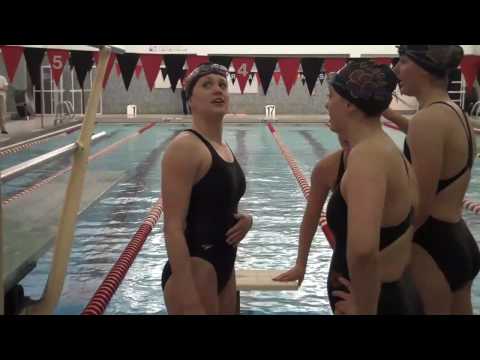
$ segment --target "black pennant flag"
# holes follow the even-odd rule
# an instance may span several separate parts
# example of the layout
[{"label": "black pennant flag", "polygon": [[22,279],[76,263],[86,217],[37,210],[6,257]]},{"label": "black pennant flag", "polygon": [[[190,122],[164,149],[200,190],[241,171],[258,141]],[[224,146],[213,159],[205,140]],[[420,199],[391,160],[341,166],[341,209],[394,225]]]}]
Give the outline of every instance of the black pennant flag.
[{"label": "black pennant flag", "polygon": [[318,58],[302,58],[301,61],[302,68],[310,95],[312,95],[315,85],[321,71],[324,59]]},{"label": "black pennant flag", "polygon": [[45,49],[37,48],[24,48],[24,55],[28,72],[30,76],[32,83],[36,89],[40,89],[42,84],[41,83],[40,69],[44,57]]},{"label": "black pennant flag", "polygon": [[255,61],[257,69],[261,82],[264,93],[266,95],[277,63],[277,58],[270,58],[266,57],[264,58],[256,58]]},{"label": "black pennant flag", "polygon": [[231,63],[232,57],[220,56],[209,56],[209,61],[212,63],[214,63],[225,66],[227,69],[229,68]]},{"label": "black pennant flag", "polygon": [[256,73],[250,73],[249,76],[248,81],[250,86],[252,84],[255,74]]},{"label": "black pennant flag", "polygon": [[167,72],[166,68],[161,68],[162,77],[165,82],[167,76]]},{"label": "black pennant flag", "polygon": [[117,57],[118,64],[119,64],[123,80],[126,90],[128,91],[131,80],[138,62],[139,56],[138,54],[130,53],[126,53],[124,54],[118,54]]},{"label": "black pennant flag", "polygon": [[77,76],[78,82],[83,90],[85,78],[87,74],[91,69],[93,65],[94,61],[92,54],[92,52],[86,51],[70,51],[71,56],[70,57],[70,66],[74,68]]},{"label": "black pennant flag", "polygon": [[186,57],[185,55],[164,55],[164,61],[167,73],[171,84],[171,88],[174,93],[176,88],[178,80],[182,78],[185,72],[183,69],[185,63]]}]

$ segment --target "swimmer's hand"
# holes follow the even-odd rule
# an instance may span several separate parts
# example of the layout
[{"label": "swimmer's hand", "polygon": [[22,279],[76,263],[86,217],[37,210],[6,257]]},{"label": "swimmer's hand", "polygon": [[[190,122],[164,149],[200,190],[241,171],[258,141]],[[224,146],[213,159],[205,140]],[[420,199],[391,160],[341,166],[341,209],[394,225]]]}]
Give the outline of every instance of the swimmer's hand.
[{"label": "swimmer's hand", "polygon": [[238,244],[246,235],[251,228],[253,223],[253,219],[251,215],[240,213],[234,214],[234,218],[238,220],[235,225],[228,230],[226,234],[227,238],[226,241],[229,245],[234,246],[238,246]]},{"label": "swimmer's hand", "polygon": [[339,290],[332,291],[332,295],[337,298],[342,299],[335,303],[335,312],[334,310],[335,315],[354,315],[358,314],[355,303],[354,297],[352,293],[351,284],[348,280],[340,276],[337,280],[343,285],[347,288],[348,292],[343,291]]},{"label": "swimmer's hand", "polygon": [[293,281],[297,280],[298,282],[298,286],[301,286],[302,282],[303,282],[306,270],[307,269],[303,266],[299,265],[296,265],[286,272],[281,274],[274,278],[273,277],[273,281],[281,281],[279,282]]}]

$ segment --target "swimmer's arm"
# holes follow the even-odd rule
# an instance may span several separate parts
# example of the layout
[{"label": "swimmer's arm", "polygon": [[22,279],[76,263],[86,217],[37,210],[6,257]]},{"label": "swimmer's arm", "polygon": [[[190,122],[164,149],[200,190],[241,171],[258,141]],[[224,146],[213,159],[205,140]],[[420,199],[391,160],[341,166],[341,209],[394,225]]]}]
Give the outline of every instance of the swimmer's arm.
[{"label": "swimmer's arm", "polygon": [[318,227],[321,214],[327,196],[334,183],[340,160],[340,150],[326,157],[319,162],[317,164],[312,172],[310,192],[300,228],[299,241],[295,266],[286,272],[281,274],[273,279],[275,281],[291,281],[298,280],[300,285],[302,284],[306,270],[307,263],[312,241]]},{"label": "swimmer's arm", "polygon": [[192,144],[185,138],[177,138],[170,144],[165,153],[162,163],[162,197],[164,208],[164,226],[166,246],[169,260],[172,272],[178,280],[177,284],[180,284],[184,293],[183,299],[187,301],[186,307],[192,306],[198,308],[200,304],[200,298],[194,283],[189,252],[184,234],[192,186],[193,186],[198,168],[197,164],[198,153]]},{"label": "swimmer's arm", "polygon": [[384,207],[386,188],[386,175],[378,161],[372,161],[376,155],[370,151],[360,150],[364,153],[353,151],[349,156],[349,163],[344,179],[345,200],[348,205],[348,219],[347,260],[352,290],[357,314],[376,314],[380,292],[379,254],[380,232]]},{"label": "swimmer's arm", "polygon": [[390,108],[388,108],[382,115],[388,120],[392,122],[397,125],[402,132],[406,134],[408,131],[410,120],[406,117],[403,116],[398,112]]},{"label": "swimmer's arm", "polygon": [[304,214],[300,230],[299,245],[296,265],[306,268],[310,249],[313,238],[317,230],[322,210],[329,192],[335,179],[336,174],[339,165],[341,152],[340,151],[326,157],[316,165],[312,173],[310,194]]},{"label": "swimmer's arm", "polygon": [[415,213],[415,227],[418,228],[426,221],[431,214],[432,208],[432,204],[435,200],[437,187],[441,174],[444,155],[444,149],[442,131],[437,122],[439,116],[442,116],[442,112],[435,109],[429,109],[416,115],[415,121],[411,124],[408,135],[408,140],[411,151],[412,163],[418,181],[419,197],[419,203]]}]

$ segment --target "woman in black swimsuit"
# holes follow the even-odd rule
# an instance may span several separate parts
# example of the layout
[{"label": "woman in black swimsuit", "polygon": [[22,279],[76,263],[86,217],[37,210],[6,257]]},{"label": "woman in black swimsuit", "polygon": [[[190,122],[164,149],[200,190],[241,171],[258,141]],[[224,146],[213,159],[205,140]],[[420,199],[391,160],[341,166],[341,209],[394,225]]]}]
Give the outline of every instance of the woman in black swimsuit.
[{"label": "woman in black swimsuit", "polygon": [[416,97],[419,103],[419,112],[410,120],[391,110],[385,111],[384,116],[398,125],[407,135],[404,151],[407,158],[411,161],[419,182],[419,208],[415,216],[415,233],[411,268],[413,277],[422,298],[426,313],[431,314],[472,314],[471,293],[471,285],[480,269],[480,253],[476,242],[462,218],[462,201],[468,188],[471,177],[471,172],[476,152],[476,143],[469,120],[460,108],[450,100],[447,90],[449,72],[457,68],[463,58],[463,49],[457,45],[400,45],[399,50],[400,57],[394,69],[400,81],[400,89],[403,94]]},{"label": "woman in black swimsuit", "polygon": [[162,194],[164,209],[164,230],[169,261],[165,265],[162,276],[162,286],[168,314],[234,314],[236,310],[236,287],[234,266],[238,244],[246,235],[252,225],[252,216],[238,213],[238,204],[246,189],[244,173],[228,145],[222,139],[224,115],[228,112],[229,100],[226,68],[216,64],[204,64],[195,69],[186,80],[185,85],[186,96],[192,112],[192,128],[178,135],[167,148],[162,165]]},{"label": "woman in black swimsuit", "polygon": [[311,242],[318,224],[318,219],[329,190],[333,192],[327,207],[327,221],[335,237],[336,243],[331,262],[327,285],[330,304],[334,314],[418,314],[422,311],[418,296],[406,271],[410,259],[413,230],[412,220],[417,200],[416,179],[412,169],[392,140],[382,129],[380,115],[390,104],[398,79],[387,65],[376,65],[368,61],[352,61],[330,79],[330,92],[327,106],[330,116],[331,129],[342,139],[344,149],[348,148],[348,162],[343,151],[337,152],[319,161],[312,174],[312,188],[302,225],[296,266],[288,272],[280,276],[277,280],[303,279]]}]

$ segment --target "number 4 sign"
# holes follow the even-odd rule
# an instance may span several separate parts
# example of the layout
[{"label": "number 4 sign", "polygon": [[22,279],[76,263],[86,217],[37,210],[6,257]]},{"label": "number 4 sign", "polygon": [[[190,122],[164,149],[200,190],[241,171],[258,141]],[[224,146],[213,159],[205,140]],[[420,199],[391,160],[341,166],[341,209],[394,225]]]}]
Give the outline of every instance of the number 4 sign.
[{"label": "number 4 sign", "polygon": [[252,58],[234,58],[232,61],[236,74],[236,79],[238,80],[241,92],[243,94],[247,82],[249,78],[250,73],[254,63],[254,59]]},{"label": "number 4 sign", "polygon": [[51,65],[52,73],[53,78],[57,87],[59,87],[59,82],[63,72],[64,67],[67,62],[69,58],[69,53],[67,50],[63,50],[49,49],[47,52],[50,65]]}]

